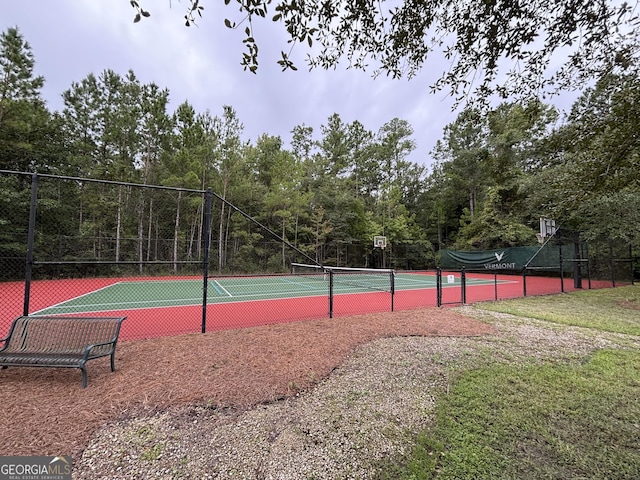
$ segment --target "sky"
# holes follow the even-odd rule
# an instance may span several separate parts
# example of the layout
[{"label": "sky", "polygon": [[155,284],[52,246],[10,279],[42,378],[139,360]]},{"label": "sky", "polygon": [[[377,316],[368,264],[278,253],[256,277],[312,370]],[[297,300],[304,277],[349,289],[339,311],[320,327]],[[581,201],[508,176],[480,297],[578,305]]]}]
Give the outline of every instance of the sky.
[{"label": "sky", "polygon": [[133,24],[135,12],[127,0],[51,0],[35,2],[20,0],[1,0],[0,5],[0,28],[3,33],[10,27],[17,27],[31,47],[35,60],[35,74],[46,77],[42,95],[51,111],[63,109],[62,93],[91,73],[98,75],[108,68],[123,76],[131,69],[142,83],[154,83],[170,92],[170,114],[181,102],[188,101],[199,114],[208,110],[213,116],[222,116],[223,105],[233,106],[244,128],[243,139],[253,142],[263,134],[280,137],[288,149],[293,127],[303,124],[312,127],[314,140],[321,139],[320,125],[326,125],[330,116],[337,113],[345,124],[357,120],[374,133],[394,118],[405,120],[413,127],[416,147],[407,160],[429,167],[432,162],[430,154],[437,141],[442,138],[444,127],[455,120],[454,100],[444,92],[431,93],[429,88],[447,66],[443,62],[431,61],[412,79],[373,78],[372,72],[349,69],[343,63],[334,70],[308,69],[305,63],[307,49],[298,45],[291,55],[299,70],[283,72],[277,62],[281,50],[289,50],[283,26],[270,20],[254,22],[255,36],[260,49],[259,67],[256,75],[243,70],[240,63],[244,49],[244,29],[230,30],[223,25],[225,16],[234,20],[237,10],[234,6],[225,7],[222,1],[204,2],[204,17],[198,21],[198,26],[184,27],[184,18],[187,1],[139,0],[143,7],[151,12],[151,16]]}]

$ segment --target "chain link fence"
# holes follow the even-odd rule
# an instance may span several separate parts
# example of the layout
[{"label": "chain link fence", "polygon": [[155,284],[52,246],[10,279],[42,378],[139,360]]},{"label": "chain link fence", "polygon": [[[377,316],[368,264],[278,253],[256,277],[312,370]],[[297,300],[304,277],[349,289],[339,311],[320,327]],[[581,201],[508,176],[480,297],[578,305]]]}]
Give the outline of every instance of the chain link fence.
[{"label": "chain link fence", "polygon": [[[352,292],[339,290],[332,296],[328,281],[307,285],[291,273],[292,262],[374,267],[423,266],[434,256],[430,250],[412,246],[397,245],[383,252],[370,245],[333,241],[318,247],[307,238],[289,242],[258,220],[260,206],[244,211],[207,189],[190,189],[17,172],[0,171],[0,184],[3,194],[0,201],[0,292],[2,299],[0,334],[5,336],[13,318],[23,315],[65,315],[128,316],[121,332],[122,339],[136,339],[376,311],[390,311],[393,307],[393,292],[366,291]],[[400,308],[435,304],[435,294],[399,304]]]},{"label": "chain link fence", "polygon": [[[563,292],[575,278],[581,278],[586,289],[596,284],[617,285],[632,282],[635,265],[628,246],[607,242],[579,243],[578,257],[571,241],[557,237],[562,246],[547,244],[535,256],[546,261],[544,269],[531,262],[523,273],[466,269],[466,279],[460,270],[437,271],[435,255],[429,244],[390,244],[384,249],[352,241],[330,241],[320,244],[296,231],[291,242],[276,233],[260,220],[261,210],[258,204],[241,209],[207,189],[191,189],[16,172],[0,171],[0,314],[0,335],[5,336],[14,317],[26,315],[128,316],[120,334],[123,339],[136,339],[362,313],[398,310],[452,303],[466,303],[533,294]],[[331,284],[331,274],[313,280],[292,274],[291,267],[295,263],[395,270],[388,288],[370,288],[365,284],[354,290]]]}]

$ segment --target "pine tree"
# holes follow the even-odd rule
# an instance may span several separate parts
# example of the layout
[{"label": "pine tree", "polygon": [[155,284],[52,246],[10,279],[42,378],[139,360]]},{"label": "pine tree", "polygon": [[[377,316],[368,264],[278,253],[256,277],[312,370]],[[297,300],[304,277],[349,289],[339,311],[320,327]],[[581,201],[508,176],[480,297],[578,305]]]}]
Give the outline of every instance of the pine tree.
[{"label": "pine tree", "polygon": [[27,170],[34,161],[34,143],[42,142],[41,131],[48,120],[48,114],[40,97],[40,90],[44,83],[44,78],[40,76],[34,76],[33,72],[35,61],[29,45],[20,34],[17,28],[10,28],[0,35],[0,168],[4,168],[16,170]]},{"label": "pine tree", "polygon": [[0,34],[0,129],[2,129],[12,109],[12,104],[16,102],[25,101],[30,103],[35,102],[40,102],[40,90],[44,83],[44,77],[40,76],[34,77],[33,72],[35,61],[29,44],[24,39],[17,28],[10,28],[4,33]]}]

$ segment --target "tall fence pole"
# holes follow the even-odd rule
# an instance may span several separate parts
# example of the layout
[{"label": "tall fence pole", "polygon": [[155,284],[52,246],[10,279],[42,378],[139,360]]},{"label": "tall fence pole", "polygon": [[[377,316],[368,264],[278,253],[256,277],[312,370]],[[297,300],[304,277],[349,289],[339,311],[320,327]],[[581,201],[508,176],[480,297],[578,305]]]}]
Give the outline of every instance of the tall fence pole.
[{"label": "tall fence pole", "polygon": [[35,172],[32,176],[31,195],[28,234],[28,240],[26,256],[25,275],[25,287],[24,294],[23,315],[25,316],[29,315],[30,292],[33,264],[33,256],[35,233],[36,212],[37,202],[38,180],[38,176]]},{"label": "tall fence pole", "polygon": [[333,318],[333,311],[334,289],[334,274],[333,270],[329,270],[329,280],[328,284],[329,292],[328,302],[329,302],[328,306],[329,312],[328,311],[329,317],[329,318]]},{"label": "tall fence pole", "polygon": [[582,279],[581,268],[582,266],[581,261],[582,259],[581,254],[579,232],[574,232],[573,244],[574,246],[574,254],[573,258],[574,262],[573,268],[574,284],[574,288],[578,289],[582,289]]},{"label": "tall fence pole", "polygon": [[466,305],[466,268],[463,266],[461,270],[461,301],[462,305]]},{"label": "tall fence pole", "polygon": [[635,267],[633,253],[632,245],[630,243],[629,245],[629,256],[630,260],[631,278],[631,285],[635,285]]},{"label": "tall fence pole", "polygon": [[613,244],[611,238],[608,239],[609,251],[609,264],[611,275],[611,279],[612,285],[615,289],[616,283],[616,279],[615,274]]},{"label": "tall fence pole", "polygon": [[564,285],[564,277],[563,262],[562,247],[562,243],[560,243],[559,246],[559,264],[560,272],[561,292],[563,293],[565,292]]},{"label": "tall fence pole", "polygon": [[203,273],[203,295],[202,316],[201,333],[206,333],[206,329],[208,292],[209,261],[210,239],[210,235],[209,233],[211,220],[212,192],[211,188],[208,188],[205,194],[205,204],[204,227],[203,232],[204,238]]},{"label": "tall fence pole", "polygon": [[391,310],[393,313],[394,309],[394,305],[395,287],[395,272],[391,270],[390,275],[390,284],[391,304]]}]

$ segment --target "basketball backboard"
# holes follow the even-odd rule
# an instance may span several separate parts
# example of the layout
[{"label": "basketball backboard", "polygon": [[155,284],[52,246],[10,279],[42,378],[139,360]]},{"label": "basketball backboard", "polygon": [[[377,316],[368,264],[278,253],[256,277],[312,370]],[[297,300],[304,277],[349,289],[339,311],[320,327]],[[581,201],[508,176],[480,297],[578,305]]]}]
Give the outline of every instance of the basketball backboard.
[{"label": "basketball backboard", "polygon": [[374,239],[373,244],[374,248],[378,248],[385,249],[387,245],[387,241],[386,236],[374,236]]},{"label": "basketball backboard", "polygon": [[543,217],[540,217],[540,235],[542,239],[552,236],[556,233],[557,229],[555,220]]}]

